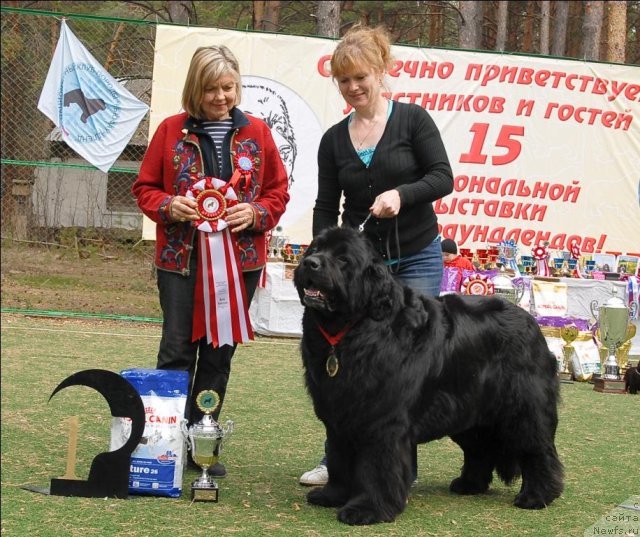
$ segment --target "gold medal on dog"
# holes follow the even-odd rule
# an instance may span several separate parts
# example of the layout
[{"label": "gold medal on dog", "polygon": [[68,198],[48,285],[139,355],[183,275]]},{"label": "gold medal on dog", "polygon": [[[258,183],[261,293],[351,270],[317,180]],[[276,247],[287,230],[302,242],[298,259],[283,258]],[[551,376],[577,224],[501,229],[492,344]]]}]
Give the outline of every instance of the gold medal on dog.
[{"label": "gold medal on dog", "polygon": [[327,373],[329,377],[335,377],[339,369],[339,362],[334,352],[333,347],[327,359],[325,366]]}]

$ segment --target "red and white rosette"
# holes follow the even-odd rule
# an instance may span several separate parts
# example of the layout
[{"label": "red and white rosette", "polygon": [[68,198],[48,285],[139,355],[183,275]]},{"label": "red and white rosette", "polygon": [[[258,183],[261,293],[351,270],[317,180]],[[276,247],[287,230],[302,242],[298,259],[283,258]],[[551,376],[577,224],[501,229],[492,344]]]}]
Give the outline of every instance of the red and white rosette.
[{"label": "red and white rosette", "polygon": [[196,201],[199,219],[193,223],[198,230],[199,261],[194,300],[192,340],[196,341],[206,335],[207,341],[215,347],[245,342],[254,339],[250,321],[238,250],[225,219],[227,208],[237,204],[238,200],[232,185],[216,178],[206,177],[194,183],[187,192],[186,196]]},{"label": "red and white rosette", "polygon": [[536,274],[539,276],[547,277],[551,276],[550,268],[548,263],[549,255],[547,248],[545,246],[539,245],[532,250],[532,255],[536,261]]},{"label": "red and white rosette", "polygon": [[474,274],[464,279],[461,286],[462,293],[468,295],[491,295],[495,293],[494,284],[488,276],[481,274]]},{"label": "red and white rosette", "polygon": [[572,259],[576,260],[576,267],[573,271],[573,277],[578,278],[583,278],[583,277],[579,269],[579,260],[581,256],[581,251],[577,243],[578,242],[573,242],[570,249],[570,254]]}]

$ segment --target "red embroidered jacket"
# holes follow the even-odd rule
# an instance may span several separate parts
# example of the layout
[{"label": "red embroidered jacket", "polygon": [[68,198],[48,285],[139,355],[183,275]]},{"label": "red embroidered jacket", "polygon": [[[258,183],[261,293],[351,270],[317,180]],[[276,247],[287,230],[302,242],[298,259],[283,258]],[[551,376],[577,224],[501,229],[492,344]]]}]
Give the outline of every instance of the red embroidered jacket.
[{"label": "red embroidered jacket", "polygon": [[173,222],[169,215],[169,206],[173,195],[185,195],[197,175],[214,176],[227,181],[231,178],[238,158],[247,157],[253,162],[253,170],[235,187],[240,201],[252,204],[255,215],[253,228],[234,235],[239,247],[242,271],[260,269],[266,262],[266,233],[277,225],[289,199],[287,174],[268,126],[262,121],[235,108],[230,112],[234,125],[224,139],[222,171],[218,169],[214,146],[210,137],[201,127],[199,121],[183,113],[166,118],[158,127],[144,156],[139,175],[131,190],[142,212],[156,223],[156,245],[155,264],[158,269],[189,274],[189,260],[196,231],[191,222]]}]

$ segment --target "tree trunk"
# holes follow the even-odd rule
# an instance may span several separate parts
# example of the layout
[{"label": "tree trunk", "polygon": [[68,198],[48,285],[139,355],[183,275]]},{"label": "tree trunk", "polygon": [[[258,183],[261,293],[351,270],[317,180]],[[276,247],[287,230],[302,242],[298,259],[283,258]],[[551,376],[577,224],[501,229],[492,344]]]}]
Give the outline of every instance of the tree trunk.
[{"label": "tree trunk", "polygon": [[541,12],[540,35],[540,54],[549,55],[549,41],[550,19],[550,0],[542,0],[541,5]]},{"label": "tree trunk", "polygon": [[117,26],[113,37],[109,47],[106,60],[104,66],[105,70],[109,71],[110,67],[114,60],[114,55],[119,43],[120,36],[124,29],[124,22],[120,22]]},{"label": "tree trunk", "polygon": [[441,46],[443,38],[443,17],[442,10],[440,7],[437,11],[429,15],[429,26],[428,43],[434,46]]},{"label": "tree trunk", "polygon": [[569,7],[569,2],[562,0],[554,3],[555,11],[551,49],[551,55],[559,57],[565,56],[566,52],[566,40],[568,23]]},{"label": "tree trunk", "polygon": [[272,32],[276,32],[278,31],[280,15],[280,0],[267,0],[265,3],[265,7],[263,25],[263,30]]},{"label": "tree trunk", "polygon": [[529,53],[533,52],[533,37],[535,17],[535,0],[527,0],[527,10],[525,19],[524,24],[522,44],[521,52]]},{"label": "tree trunk", "polygon": [[166,2],[166,8],[171,22],[188,24],[189,23],[196,23],[195,14],[191,10],[192,2],[185,0],[171,0]]},{"label": "tree trunk", "polygon": [[495,50],[502,52],[505,50],[506,44],[507,31],[508,11],[508,2],[509,1],[506,0],[498,2],[497,26],[496,41]]},{"label": "tree trunk", "polygon": [[459,40],[460,48],[467,49],[479,49],[480,45],[482,14],[482,6],[481,2],[473,1],[465,1],[460,3],[459,7],[461,18]]},{"label": "tree trunk", "polygon": [[581,57],[587,60],[599,60],[600,36],[601,36],[602,22],[604,11],[604,2],[601,0],[593,0],[591,1],[585,1],[584,6],[585,9],[583,23],[583,32]]},{"label": "tree trunk", "polygon": [[253,30],[261,30],[263,27],[264,20],[265,0],[255,0],[252,2],[253,6]]},{"label": "tree trunk", "polygon": [[326,0],[318,2],[316,12],[316,32],[318,36],[335,37],[339,37],[340,9],[340,0]]},{"label": "tree trunk", "polygon": [[621,63],[625,63],[626,31],[627,2],[622,0],[613,0],[608,3],[608,26],[607,30],[608,34],[607,61]]}]

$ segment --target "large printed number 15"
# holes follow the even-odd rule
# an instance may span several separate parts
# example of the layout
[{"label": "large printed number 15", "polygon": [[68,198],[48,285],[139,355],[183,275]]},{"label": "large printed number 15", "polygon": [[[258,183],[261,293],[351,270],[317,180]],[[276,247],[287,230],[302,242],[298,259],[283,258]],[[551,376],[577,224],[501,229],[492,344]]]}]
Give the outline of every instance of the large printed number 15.
[{"label": "large printed number 15", "polygon": [[[491,165],[504,165],[512,162],[520,155],[522,148],[520,141],[515,139],[515,137],[524,135],[524,126],[504,125],[500,130],[495,145],[498,148],[506,148],[506,153],[502,155],[491,156]],[[469,130],[474,133],[470,151],[461,155],[460,162],[463,163],[484,164],[488,157],[483,151],[489,128],[489,124],[485,123],[474,123]]]}]

